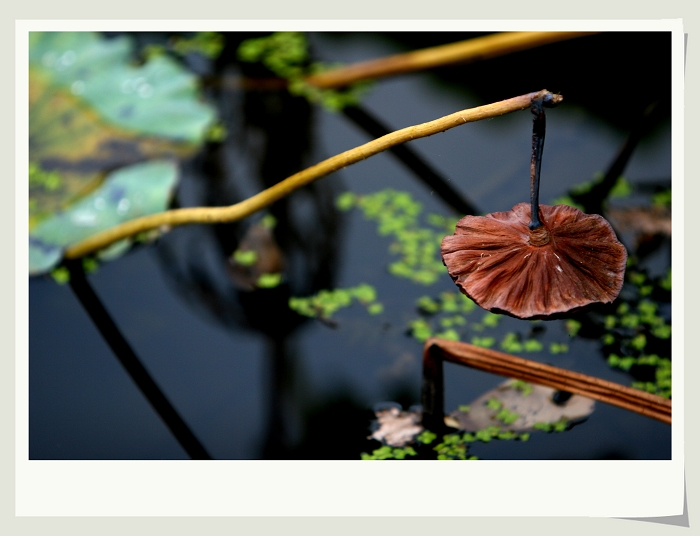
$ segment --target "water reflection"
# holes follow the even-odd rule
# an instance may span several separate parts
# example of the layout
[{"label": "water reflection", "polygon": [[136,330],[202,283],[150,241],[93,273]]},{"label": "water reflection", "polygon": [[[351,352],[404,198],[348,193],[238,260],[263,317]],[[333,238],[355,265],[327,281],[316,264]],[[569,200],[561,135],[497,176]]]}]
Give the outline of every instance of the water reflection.
[{"label": "water reflection", "polygon": [[[163,268],[177,291],[233,331],[243,328],[264,335],[267,361],[267,422],[262,456],[269,459],[289,457],[302,432],[303,393],[300,388],[304,381],[298,368],[296,334],[300,326],[309,320],[291,311],[288,305],[289,296],[305,296],[333,286],[338,264],[337,250],[342,237],[342,218],[333,205],[340,183],[323,179],[274,204],[269,211],[276,223],[271,231],[262,225],[259,217],[236,223],[191,229],[186,233],[171,232],[158,247]],[[220,89],[216,96],[221,107],[228,136],[226,142],[209,144],[197,163],[191,167],[188,179],[197,193],[181,202],[193,205],[230,205],[245,198],[253,191],[260,191],[313,164],[313,110],[306,100],[281,92],[251,92]],[[243,244],[255,253],[263,272],[279,270],[283,274],[281,283],[273,288],[258,288],[232,265],[231,256]],[[217,67],[219,76],[231,69],[231,64],[220,62]]]}]

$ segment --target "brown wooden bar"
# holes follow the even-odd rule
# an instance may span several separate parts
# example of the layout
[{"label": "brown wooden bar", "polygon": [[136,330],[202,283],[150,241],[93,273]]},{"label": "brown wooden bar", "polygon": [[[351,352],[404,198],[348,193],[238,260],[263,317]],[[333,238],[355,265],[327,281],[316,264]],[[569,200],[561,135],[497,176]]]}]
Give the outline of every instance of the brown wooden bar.
[{"label": "brown wooden bar", "polygon": [[428,423],[434,426],[444,417],[444,385],[442,361],[447,361],[508,377],[573,393],[613,405],[671,424],[672,402],[668,399],[598,378],[466,343],[434,338],[430,338],[425,342],[423,358],[423,423],[426,428],[431,429]]}]

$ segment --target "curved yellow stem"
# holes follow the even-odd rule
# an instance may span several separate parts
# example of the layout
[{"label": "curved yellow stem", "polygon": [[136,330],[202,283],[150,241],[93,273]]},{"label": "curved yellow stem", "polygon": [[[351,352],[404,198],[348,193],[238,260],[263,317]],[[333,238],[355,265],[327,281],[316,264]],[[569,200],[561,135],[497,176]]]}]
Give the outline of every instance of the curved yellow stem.
[{"label": "curved yellow stem", "polygon": [[[331,173],[365,159],[396,145],[444,131],[466,123],[487,119],[528,108],[534,98],[540,98],[549,93],[547,89],[502,101],[457,112],[432,121],[398,130],[357,147],[334,156],[295,174],[267,189],[243,201],[227,207],[199,207],[175,209],[135,219],[98,233],[67,248],[64,253],[64,258],[78,258],[106,247],[118,241],[146,231],[164,226],[170,227],[188,224],[203,223],[207,224],[231,222],[242,219],[286,196],[295,190]],[[561,96],[553,95],[556,102],[561,101]]]},{"label": "curved yellow stem", "polygon": [[337,88],[361,81],[449,65],[483,60],[552,43],[593,34],[597,32],[507,32],[488,35],[458,42],[365,61],[315,74],[306,78],[308,83],[320,88]]}]

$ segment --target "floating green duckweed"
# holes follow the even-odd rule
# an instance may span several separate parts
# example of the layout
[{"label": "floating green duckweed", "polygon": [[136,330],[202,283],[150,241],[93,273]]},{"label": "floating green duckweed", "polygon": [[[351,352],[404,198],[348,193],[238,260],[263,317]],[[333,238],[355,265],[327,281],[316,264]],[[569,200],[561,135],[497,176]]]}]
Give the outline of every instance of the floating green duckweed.
[{"label": "floating green duckweed", "polygon": [[663,278],[659,280],[659,285],[663,290],[670,291],[672,287],[671,274],[671,268],[667,269],[667,273]]},{"label": "floating green duckweed", "polygon": [[435,336],[439,338],[446,339],[446,340],[459,341],[460,339],[459,334],[453,329],[449,329],[444,331],[436,333]]},{"label": "floating green duckweed", "polygon": [[249,39],[242,42],[237,51],[238,58],[242,61],[251,63],[260,62],[274,74],[287,80],[289,92],[294,95],[301,96],[313,103],[317,103],[332,111],[336,111],[348,106],[356,105],[362,96],[371,85],[371,82],[364,81],[353,84],[343,89],[323,89],[312,85],[305,81],[307,76],[338,66],[337,64],[327,65],[320,63],[311,63],[309,59],[307,38],[302,32],[278,32],[266,37]]},{"label": "floating green duckweed", "polygon": [[493,328],[497,327],[501,316],[493,313],[489,312],[483,316],[482,321],[483,325]]},{"label": "floating green duckweed", "polygon": [[529,339],[523,342],[523,347],[526,352],[538,352],[542,350],[544,346],[541,342],[535,339]]},{"label": "floating green duckweed", "polygon": [[[488,329],[494,329],[499,325],[501,316],[490,312],[485,313],[482,317],[481,322],[468,321],[465,317],[477,309],[476,304],[463,294],[455,292],[442,292],[437,298],[422,296],[416,302],[417,309],[424,317],[409,322],[409,332],[418,342],[423,342],[432,336],[453,340],[470,340],[470,334],[481,333]],[[502,350],[509,353],[538,352],[543,351],[544,345],[536,339],[530,338],[523,341],[520,335],[510,331],[504,336],[499,345]],[[472,335],[470,343],[484,347],[490,347],[495,345],[495,337]]]},{"label": "floating green duckweed", "polygon": [[[638,379],[632,383],[633,387],[668,398],[671,398],[671,359],[667,356],[658,356],[660,350],[670,352],[670,348],[662,343],[671,337],[672,329],[660,308],[659,302],[649,299],[650,295],[661,296],[668,290],[665,286],[670,285],[670,269],[664,277],[650,278],[634,261],[630,266],[626,276],[630,291],[636,290],[636,297],[632,292],[627,300],[619,304],[614,315],[608,315],[604,318],[603,327],[605,331],[601,337],[608,364],[612,367],[627,371],[643,380]],[[653,381],[648,380],[649,376],[654,377]]]},{"label": "floating green duckweed", "polygon": [[[469,445],[477,441],[487,443],[493,440],[511,440],[528,441],[531,433],[520,433],[509,430],[505,430],[495,424],[486,428],[470,433],[452,433],[443,435],[438,443],[438,435],[428,430],[421,432],[414,440],[420,451],[420,459],[430,458],[429,452],[434,452],[433,456],[440,460],[478,460],[477,456],[469,455]],[[366,453],[361,453],[361,459],[368,460],[405,459],[409,456],[413,457],[418,456],[418,452],[410,445],[400,448],[385,445],[375,450],[370,454]],[[510,420],[514,417],[510,414],[503,416],[505,420]],[[423,446],[428,446],[430,450],[423,450]]]},{"label": "floating green duckweed", "polygon": [[633,271],[628,271],[626,275],[629,281],[634,285],[639,286],[643,284],[646,280],[646,275],[642,273]]},{"label": "floating green duckweed", "polygon": [[605,328],[609,330],[615,327],[617,323],[617,318],[613,315],[609,315],[605,317]]},{"label": "floating green duckweed", "polygon": [[495,339],[492,337],[475,337],[477,336],[471,338],[471,344],[481,347],[488,348],[492,347],[495,343]]},{"label": "floating green duckweed", "polygon": [[463,436],[459,434],[450,434],[443,436],[443,441],[432,449],[437,453],[437,460],[450,460],[454,459],[467,460],[475,460],[479,458],[472,456],[468,456],[468,445],[469,441],[465,441]]},{"label": "floating green duckweed", "polygon": [[225,127],[222,122],[217,122],[212,125],[206,132],[206,141],[213,143],[220,143],[226,140],[228,133]]},{"label": "floating green duckweed", "polygon": [[50,274],[54,280],[59,284],[67,284],[70,280],[70,274],[67,268],[62,266],[59,266],[51,271]]},{"label": "floating green duckweed", "polygon": [[671,334],[671,325],[665,325],[655,326],[652,330],[652,334],[656,337],[660,339],[666,339],[670,338]]},{"label": "floating green duckweed", "polygon": [[239,250],[234,251],[232,257],[235,262],[243,266],[251,266],[255,264],[258,258],[257,253],[253,250]]},{"label": "floating green duckweed", "polygon": [[506,334],[500,344],[501,349],[509,353],[517,353],[522,352],[524,348],[523,344],[519,342],[518,337],[515,333],[511,332]]},{"label": "floating green duckweed", "polygon": [[579,321],[572,319],[567,319],[565,322],[565,328],[570,337],[575,337],[578,333],[582,325]]},{"label": "floating green duckweed", "polygon": [[282,273],[266,273],[260,275],[256,282],[256,286],[259,288],[274,288],[278,286],[282,281]]},{"label": "floating green duckweed", "polygon": [[428,430],[425,430],[419,434],[416,438],[420,443],[425,444],[429,444],[434,441],[437,437],[437,434],[434,433]]},{"label": "floating green duckweed", "polygon": [[224,48],[225,42],[223,35],[217,32],[198,32],[189,37],[182,37],[178,36],[173,38],[172,48],[174,52],[183,56],[192,53],[197,53],[211,59],[216,59]]},{"label": "floating green duckweed", "polygon": [[632,329],[636,328],[639,324],[640,320],[639,316],[635,314],[625,314],[620,320],[620,325],[623,327],[632,328]]},{"label": "floating green duckweed", "polygon": [[658,192],[652,196],[652,202],[655,206],[662,207],[671,207],[672,195],[671,189],[665,189],[659,192]]},{"label": "floating green duckweed", "polygon": [[409,329],[411,334],[414,338],[420,342],[424,342],[434,334],[428,322],[422,319],[417,319],[409,323]]},{"label": "floating green duckweed", "polygon": [[[449,219],[435,214],[428,215],[425,219],[430,227],[424,226],[421,221],[422,205],[413,199],[409,193],[388,189],[367,195],[359,195],[349,192],[339,195],[335,205],[341,210],[360,209],[368,220],[376,222],[378,235],[392,237],[392,241],[388,250],[399,258],[388,266],[389,273],[397,277],[405,278],[422,285],[431,285],[446,275],[440,255],[440,242],[447,232],[452,233],[458,218]],[[459,309],[455,298],[452,303],[442,303],[443,310],[454,313]]]},{"label": "floating green duckweed", "polygon": [[631,340],[630,344],[633,348],[640,351],[644,349],[647,343],[646,336],[642,333],[635,335]]},{"label": "floating green duckweed", "polygon": [[506,408],[502,408],[495,416],[496,419],[500,421],[506,425],[510,425],[520,418],[519,414]]},{"label": "floating green duckweed", "polygon": [[[595,187],[603,181],[604,177],[604,173],[598,172],[594,174],[592,180],[582,183],[571,188],[568,195],[563,196],[553,199],[551,205],[564,204],[580,209],[578,210],[584,210],[583,206],[576,201],[588,193]],[[608,195],[608,199],[621,198],[628,197],[632,192],[632,187],[628,180],[622,176],[620,176],[611,190]]]},{"label": "floating green duckweed", "polygon": [[566,418],[562,418],[556,422],[552,423],[534,423],[533,428],[537,430],[549,433],[554,432],[563,432],[568,428],[569,422]]},{"label": "floating green duckweed", "polygon": [[533,385],[529,383],[522,380],[514,380],[511,387],[521,392],[522,396],[527,396],[532,393],[533,389]]},{"label": "floating green duckweed", "polygon": [[503,405],[501,401],[495,398],[491,398],[485,403],[488,408],[496,411],[502,409]]},{"label": "floating green duckweed", "polygon": [[564,343],[552,342],[551,341],[549,348],[550,353],[555,355],[564,353],[568,352],[568,345]]},{"label": "floating green duckweed", "polygon": [[416,451],[410,446],[405,447],[403,448],[393,447],[386,445],[372,451],[373,454],[361,453],[361,460],[382,460],[393,459],[402,460],[409,456],[416,456]]},{"label": "floating green duckweed", "polygon": [[344,289],[323,290],[313,296],[304,298],[300,297],[293,297],[289,299],[289,308],[304,316],[330,319],[334,313],[343,308],[348,307],[355,301],[365,306],[369,314],[376,315],[383,312],[383,305],[376,300],[377,296],[376,291],[370,284],[361,284],[357,286]]},{"label": "floating green duckweed", "polygon": [[655,382],[633,382],[632,386],[639,389],[667,398],[671,397],[672,382],[671,375],[671,360],[652,355],[653,356],[643,356],[637,359],[637,364],[648,364],[643,362],[647,360],[652,361],[656,367],[655,374]]}]

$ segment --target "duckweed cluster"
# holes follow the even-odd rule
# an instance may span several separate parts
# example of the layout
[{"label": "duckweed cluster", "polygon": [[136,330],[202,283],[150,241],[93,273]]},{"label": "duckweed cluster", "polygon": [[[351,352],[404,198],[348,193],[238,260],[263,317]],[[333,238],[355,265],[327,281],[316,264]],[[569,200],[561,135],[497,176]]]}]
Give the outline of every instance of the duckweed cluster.
[{"label": "duckweed cluster", "polygon": [[557,421],[553,423],[546,423],[542,422],[533,424],[534,429],[548,433],[557,432],[561,432],[566,431],[569,426],[569,421],[563,417]]},{"label": "duckweed cluster", "polygon": [[526,432],[520,433],[509,430],[504,430],[499,426],[493,425],[477,431],[473,433],[454,433],[443,435],[442,441],[432,448],[437,454],[437,460],[477,460],[478,456],[469,455],[469,445],[475,442],[479,442],[488,443],[493,440],[509,440],[528,441],[530,437],[530,433]]},{"label": "duckweed cluster", "polygon": [[359,82],[341,90],[319,88],[308,83],[306,77],[337,66],[310,61],[306,36],[300,32],[278,32],[266,37],[249,39],[242,42],[237,51],[238,59],[244,62],[253,63],[259,62],[277,76],[286,80],[288,89],[291,94],[306,98],[309,102],[319,104],[331,111],[335,111],[357,104],[360,100],[362,95],[370,86],[370,82]]},{"label": "duckweed cluster", "polygon": [[529,396],[533,390],[533,385],[528,382],[518,379],[513,381],[511,385],[512,388],[519,391],[523,397]]},{"label": "duckweed cluster", "polygon": [[[479,320],[467,319],[466,317],[479,309],[473,301],[459,292],[445,291],[435,298],[423,296],[416,301],[416,307],[421,316],[409,322],[408,333],[419,342],[425,342],[430,336],[457,341],[465,341],[477,346],[488,348],[497,348],[509,354],[544,352],[545,344],[533,337],[523,337],[520,333],[508,332],[499,341],[493,336],[487,335],[487,330],[497,328],[503,316],[484,311]],[[568,352],[568,344],[561,342],[551,342],[547,349],[554,355]],[[579,327],[572,323],[571,330],[577,331]]]},{"label": "duckweed cluster", "polygon": [[197,32],[191,35],[185,36],[176,35],[172,37],[166,45],[155,43],[151,43],[144,46],[141,51],[142,57],[146,60],[172,52],[173,53],[180,56],[186,56],[192,53],[196,53],[213,60],[219,57],[225,45],[225,38],[221,33],[215,32]]},{"label": "duckweed cluster", "polygon": [[[577,185],[570,189],[567,195],[556,198],[552,200],[552,205],[562,204],[571,206],[580,210],[585,211],[585,207],[578,201],[601,184],[605,175],[598,171],[591,180]],[[608,195],[607,199],[622,198],[629,196],[632,192],[632,187],[628,180],[622,176],[620,176]]]},{"label": "duckweed cluster", "polygon": [[178,54],[184,56],[190,53],[198,53],[210,59],[216,59],[221,53],[225,45],[225,39],[223,35],[217,32],[198,32],[193,35],[188,37],[177,36],[172,39],[172,49]]},{"label": "duckweed cluster", "polygon": [[499,426],[494,425],[472,433],[456,433],[444,434],[438,442],[438,435],[428,430],[421,432],[414,440],[413,444],[402,447],[393,447],[385,445],[373,450],[371,454],[361,453],[361,460],[383,460],[392,459],[403,460],[409,456],[418,459],[457,460],[479,460],[477,456],[469,455],[469,445],[475,442],[487,443],[493,440],[512,440],[527,441],[531,437],[529,432],[520,433],[503,429]]},{"label": "duckweed cluster", "polygon": [[650,278],[633,264],[626,274],[628,287],[632,292],[632,298],[619,304],[612,313],[604,316],[601,320],[603,331],[601,338],[608,365],[629,372],[634,376],[633,387],[667,398],[671,398],[671,370],[670,347],[667,343],[671,336],[672,330],[669,318],[660,312],[660,302],[653,300],[654,296],[661,298],[671,290],[671,269],[662,277]]},{"label": "duckweed cluster", "polygon": [[348,307],[354,302],[358,302],[364,306],[370,315],[377,315],[383,313],[383,305],[377,301],[377,294],[375,288],[370,285],[364,283],[357,286],[343,289],[323,290],[311,297],[290,297],[289,302],[289,307],[300,315],[328,320],[332,317],[334,313],[343,308]]},{"label": "duckweed cluster", "polygon": [[385,445],[375,450],[370,454],[361,453],[361,460],[382,460],[393,459],[402,460],[409,456],[416,456],[417,452],[410,446],[402,448]]},{"label": "duckweed cluster", "polygon": [[[521,416],[516,412],[505,408],[502,402],[496,398],[489,398],[484,405],[495,412],[495,417],[501,424],[494,424],[473,432],[456,432],[444,434],[439,438],[438,434],[428,430],[424,430],[419,434],[407,445],[401,448],[384,445],[374,450],[371,454],[362,453],[361,458],[367,460],[405,459],[409,456],[418,459],[456,460],[478,460],[477,456],[469,454],[469,446],[476,442],[488,443],[495,440],[507,441],[511,440],[522,441],[528,441],[531,436],[531,432],[516,432],[507,428]],[[566,431],[571,425],[571,421],[563,417],[557,421],[552,423],[540,422],[534,423],[532,429],[547,433],[558,433]],[[521,391],[522,396],[528,396],[532,391],[532,385],[526,382],[518,380],[513,382],[513,387]],[[465,413],[470,411],[470,405],[460,405],[458,410]]]},{"label": "duckweed cluster", "polygon": [[[53,269],[50,273],[51,276],[56,283],[63,285],[70,282],[70,273],[67,267],[62,265]],[[87,256],[83,258],[81,262],[85,274],[95,273],[99,267],[99,262],[96,258]]]},{"label": "duckweed cluster", "polygon": [[444,276],[445,270],[440,255],[440,243],[446,233],[452,233],[459,218],[448,218],[435,214],[429,215],[421,222],[422,204],[414,200],[409,193],[386,189],[373,194],[363,195],[346,192],[340,195],[336,204],[339,209],[345,211],[356,208],[362,211],[366,219],[376,222],[378,235],[391,237],[390,251],[399,258],[388,266],[388,270],[392,275],[410,280],[423,285],[431,285]]},{"label": "duckweed cluster", "polygon": [[495,418],[499,421],[506,425],[509,425],[515,422],[520,416],[516,413],[503,406],[503,403],[499,400],[495,398],[491,398],[486,402],[486,406],[490,409],[499,412],[495,414]]}]

